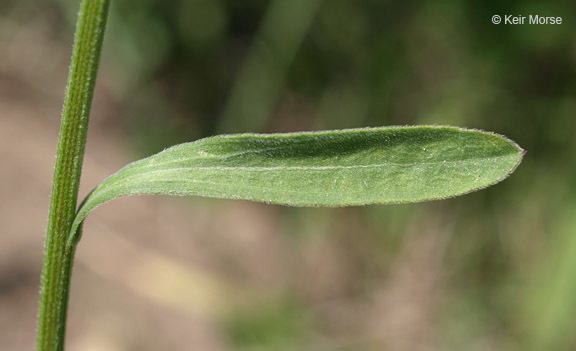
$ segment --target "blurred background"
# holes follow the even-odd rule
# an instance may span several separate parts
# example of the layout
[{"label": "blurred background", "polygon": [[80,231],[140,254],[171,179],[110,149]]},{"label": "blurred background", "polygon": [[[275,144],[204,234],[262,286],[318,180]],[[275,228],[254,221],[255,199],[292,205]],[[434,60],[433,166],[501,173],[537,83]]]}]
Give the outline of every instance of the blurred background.
[{"label": "blurred background", "polygon": [[[221,133],[295,131],[412,124],[446,124],[501,132],[529,151],[515,175],[494,187],[455,199],[410,205],[333,208],[291,208],[239,201],[192,198],[145,197],[120,199],[100,208],[88,217],[74,268],[67,337],[68,350],[328,351],[332,350],[451,351],[576,350],[576,137],[576,4],[573,0],[486,2],[458,0],[392,2],[380,0],[113,0],[90,126],[81,191],[82,196],[121,166],[174,144]],[[33,350],[43,244],[61,108],[79,1],[59,0],[1,0],[0,11],[0,349],[10,351]],[[562,16],[562,25],[493,25],[490,19],[494,14]]]}]

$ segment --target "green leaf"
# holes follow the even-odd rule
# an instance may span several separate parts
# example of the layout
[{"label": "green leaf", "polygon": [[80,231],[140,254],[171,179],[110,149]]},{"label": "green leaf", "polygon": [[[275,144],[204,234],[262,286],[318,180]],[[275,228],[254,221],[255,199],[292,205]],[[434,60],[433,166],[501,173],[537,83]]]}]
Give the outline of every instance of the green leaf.
[{"label": "green leaf", "polygon": [[284,134],[246,134],[217,136],[175,146],[157,154],[128,165],[95,188],[81,204],[72,229],[72,237],[90,211],[103,203],[123,196],[149,194],[182,195],[195,195],[221,198],[242,199],[297,206],[339,206],[377,204],[408,203],[447,198],[463,194],[495,184],[510,175],[521,161],[524,151],[512,141],[502,136],[481,131],[441,126],[410,126],[343,130]]}]

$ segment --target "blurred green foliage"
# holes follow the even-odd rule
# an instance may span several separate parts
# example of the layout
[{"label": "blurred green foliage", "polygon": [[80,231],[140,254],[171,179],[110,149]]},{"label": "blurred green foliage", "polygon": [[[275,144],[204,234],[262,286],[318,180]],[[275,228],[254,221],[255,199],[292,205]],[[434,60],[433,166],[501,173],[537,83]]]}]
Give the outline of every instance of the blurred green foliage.
[{"label": "blurred green foliage", "polygon": [[257,308],[251,308],[248,310],[239,311],[230,317],[227,328],[232,342],[235,346],[235,350],[244,351],[287,350],[298,350],[305,347],[304,338],[310,333],[308,327],[308,313],[303,305],[290,300],[294,298],[280,298],[273,301],[264,302],[262,300]]},{"label": "blurred green foliage", "polygon": [[[496,131],[514,139],[528,152],[520,169],[508,180],[492,188],[457,199],[418,205],[340,209],[283,209],[286,232],[300,251],[320,237],[346,249],[346,298],[365,303],[378,282],[392,277],[400,252],[407,241],[443,237],[446,243],[441,259],[442,297],[433,327],[441,350],[575,350],[576,340],[571,329],[575,325],[576,247],[575,233],[576,175],[574,164],[576,118],[576,2],[568,0],[538,1],[492,1],[454,0],[393,2],[378,0],[332,0],[328,1],[258,0],[118,0],[113,2],[102,67],[126,118],[120,125],[133,139],[143,156],[178,142],[187,141],[221,132],[272,132],[408,124],[448,124]],[[320,301],[311,299],[296,307],[253,306],[253,313],[236,315],[228,336],[242,350],[294,350],[313,331],[330,336],[330,324],[320,321],[300,327],[302,311]],[[4,0],[0,5],[2,16],[19,19],[31,13],[50,18],[56,34],[69,43],[78,2],[61,0],[27,1]],[[493,25],[490,20],[494,14],[563,16],[562,25]],[[299,296],[297,283],[283,293]]]}]

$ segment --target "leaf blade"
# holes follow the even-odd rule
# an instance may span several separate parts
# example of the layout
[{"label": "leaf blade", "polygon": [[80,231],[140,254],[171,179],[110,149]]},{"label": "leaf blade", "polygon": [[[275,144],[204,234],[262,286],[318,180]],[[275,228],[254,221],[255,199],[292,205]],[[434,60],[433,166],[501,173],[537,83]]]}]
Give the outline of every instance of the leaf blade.
[{"label": "leaf blade", "polygon": [[331,131],[278,134],[245,134],[217,136],[174,146],[160,153],[130,164],[108,178],[90,193],[80,207],[74,223],[72,236],[91,210],[104,203],[118,197],[143,194],[190,195],[250,200],[297,206],[340,206],[418,202],[457,196],[493,185],[510,175],[521,162],[524,151],[514,142],[497,134],[475,130],[441,126],[411,126],[355,129]]}]

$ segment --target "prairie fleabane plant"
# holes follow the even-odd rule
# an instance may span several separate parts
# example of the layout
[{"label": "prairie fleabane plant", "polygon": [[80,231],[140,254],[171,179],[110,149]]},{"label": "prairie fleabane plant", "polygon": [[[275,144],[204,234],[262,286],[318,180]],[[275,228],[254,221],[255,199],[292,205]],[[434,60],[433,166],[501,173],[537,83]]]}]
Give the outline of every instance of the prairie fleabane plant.
[{"label": "prairie fleabane plant", "polygon": [[457,196],[493,185],[510,175],[522,160],[524,151],[509,139],[493,133],[447,126],[418,126],[373,128],[282,134],[246,134],[217,136],[175,146],[157,154],[130,164],[105,180],[89,194],[77,209],[77,197],[89,115],[108,9],[109,0],[82,0],[78,21],[60,132],[46,241],[39,311],[38,350],[45,351],[63,350],[70,281],[75,248],[81,236],[82,223],[90,211],[103,203],[123,196],[149,194],[178,195],[194,195],[234,199],[243,199],[295,206],[340,206],[420,202]]}]

